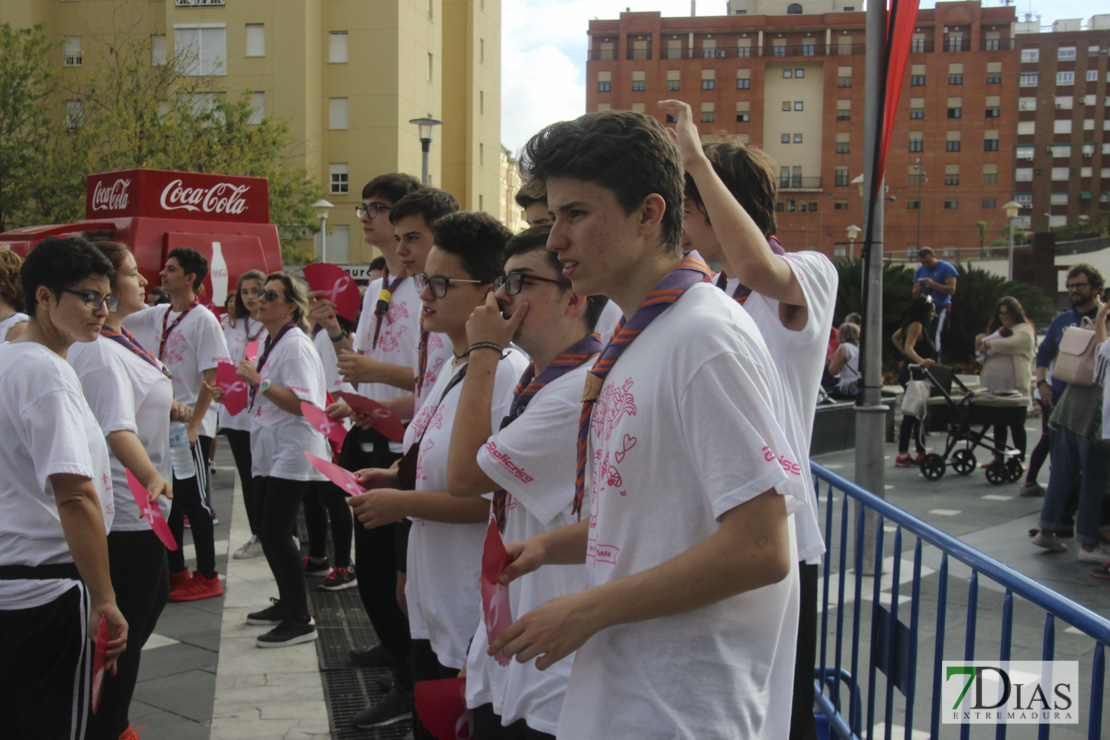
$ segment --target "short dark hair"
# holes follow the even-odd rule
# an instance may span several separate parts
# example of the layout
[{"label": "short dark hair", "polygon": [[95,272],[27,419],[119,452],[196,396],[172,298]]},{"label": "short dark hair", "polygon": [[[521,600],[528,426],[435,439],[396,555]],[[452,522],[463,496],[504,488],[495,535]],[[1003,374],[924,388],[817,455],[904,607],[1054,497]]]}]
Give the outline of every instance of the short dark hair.
[{"label": "short dark hair", "polygon": [[483,212],[457,211],[441,218],[432,227],[435,246],[460,258],[464,268],[471,278],[490,284],[502,274],[505,256],[504,249],[512,234],[502,223],[492,216]]},{"label": "short dark hair", "polygon": [[394,203],[389,213],[389,219],[392,225],[402,218],[413,215],[421,215],[426,225],[430,227],[443,216],[460,210],[460,206],[456,198],[446,191],[435,188],[424,188],[409,194]]},{"label": "short dark hair", "polygon": [[387,266],[384,256],[379,255],[370,262],[368,266],[368,271],[373,271],[375,270],[384,271]]},{"label": "short dark hair", "polygon": [[159,286],[153,286],[147,291],[148,295],[154,295],[158,297],[154,305],[158,305],[172,302],[168,294]]},{"label": "short dark hair", "polygon": [[125,256],[130,253],[130,249],[123,243],[114,241],[97,241],[93,244],[108,258],[116,272],[111,278],[110,286],[114,290],[117,285],[118,272],[122,268]]},{"label": "short dark hair", "polygon": [[234,295],[234,300],[229,311],[232,320],[248,317],[249,313],[241,297],[241,290],[244,283],[249,280],[254,280],[259,282],[261,287],[266,282],[266,275],[261,270],[253,269],[241,274],[238,278]]},{"label": "short dark hair", "polygon": [[644,114],[627,111],[608,111],[585,114],[574,120],[550,124],[530,139],[524,148],[519,168],[525,178],[546,183],[550,177],[569,177],[597,184],[613,192],[619,204],[629,213],[641,205],[647,196],[654,193],[661,196],[665,204],[661,227],[661,240],[665,249],[677,255],[681,249],[682,235],[683,169],[680,155],[669,134],[658,121]]},{"label": "short dark hair", "polygon": [[[525,254],[540,250],[544,251],[547,264],[554,270],[556,274],[561,275],[562,267],[556,252],[547,249],[546,245],[551,229],[551,225],[547,224],[531,227],[510,238],[505,247],[505,261],[516,255]],[[587,330],[593,331],[599,318],[609,299],[601,295],[596,296],[589,296],[585,316]],[[569,289],[564,286],[563,290]]]},{"label": "short dark hair", "polygon": [[23,260],[19,254],[8,249],[2,249],[0,253],[0,297],[15,310],[20,312],[24,310],[25,300],[20,278],[20,271]]},{"label": "short dark hair", "polygon": [[543,182],[537,179],[533,178],[524,183],[515,196],[515,201],[520,208],[526,209],[535,203],[541,202],[546,204],[547,200],[546,189]]},{"label": "short dark hair", "polygon": [[845,317],[844,321],[850,323],[856,324],[858,326],[862,325],[862,318],[860,313],[854,312],[849,314]]},{"label": "short dark hair", "polygon": [[415,177],[405,173],[390,173],[377,176],[365,185],[362,191],[362,200],[377,196],[383,197],[393,205],[407,195],[420,189],[422,183]]},{"label": "short dark hair", "polygon": [[[734,198],[752,218],[765,236],[773,235],[777,228],[775,212],[777,196],[777,164],[767,153],[734,137],[705,144],[702,149],[716,172]],[[692,176],[685,174],[685,193],[704,211],[702,199]]]},{"label": "short dark hair", "polygon": [[1102,291],[1104,284],[1104,278],[1099,270],[1089,263],[1076,263],[1067,271],[1067,280],[1079,274],[1084,274],[1091,284],[1092,289],[1096,292]]},{"label": "short dark hair", "polygon": [[26,301],[26,313],[33,317],[37,308],[36,290],[43,285],[49,287],[60,301],[60,289],[68,288],[91,276],[104,276],[114,281],[116,271],[111,262],[95,245],[84,236],[73,234],[61,237],[51,236],[39,243],[28,255],[21,268],[20,277]]},{"label": "short dark hair", "polygon": [[935,251],[930,247],[921,247],[918,251],[918,259],[925,257],[930,256],[935,256]]},{"label": "short dark hair", "polygon": [[195,275],[193,291],[198,293],[209,268],[207,259],[198,250],[188,247],[176,247],[167,254],[167,260],[173,258],[179,263],[185,273]]},{"label": "short dark hair", "polygon": [[929,315],[935,309],[935,305],[932,299],[927,296],[918,296],[909,303],[902,325],[904,327],[914,322],[926,323]]}]

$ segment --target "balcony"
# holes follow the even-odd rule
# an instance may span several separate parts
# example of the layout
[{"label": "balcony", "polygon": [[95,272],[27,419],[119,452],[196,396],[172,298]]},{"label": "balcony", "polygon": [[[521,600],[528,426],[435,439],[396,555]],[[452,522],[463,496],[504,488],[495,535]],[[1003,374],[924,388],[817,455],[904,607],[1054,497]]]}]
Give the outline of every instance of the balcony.
[{"label": "balcony", "polygon": [[602,48],[589,50],[587,57],[588,61],[612,61],[616,59],[616,49],[615,48]]},{"label": "balcony", "polygon": [[225,6],[225,0],[174,0],[175,7],[202,7]]},{"label": "balcony", "polygon": [[793,175],[780,177],[779,189],[785,191],[796,191],[821,190],[822,186],[822,179],[820,176],[814,177],[807,177]]}]

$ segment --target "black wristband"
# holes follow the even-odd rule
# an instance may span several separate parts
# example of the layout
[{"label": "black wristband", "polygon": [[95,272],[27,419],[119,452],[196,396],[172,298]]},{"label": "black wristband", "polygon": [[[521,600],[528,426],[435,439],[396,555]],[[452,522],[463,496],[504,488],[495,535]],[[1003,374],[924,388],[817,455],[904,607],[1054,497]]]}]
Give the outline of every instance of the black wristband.
[{"label": "black wristband", "polygon": [[467,353],[468,355],[477,349],[486,349],[495,350],[500,355],[503,351],[503,347],[492,342],[478,342],[470,346]]},{"label": "black wristband", "polygon": [[331,337],[329,334],[329,339],[334,343],[338,343],[347,337],[348,333],[345,329],[341,329],[340,334],[336,337]]}]

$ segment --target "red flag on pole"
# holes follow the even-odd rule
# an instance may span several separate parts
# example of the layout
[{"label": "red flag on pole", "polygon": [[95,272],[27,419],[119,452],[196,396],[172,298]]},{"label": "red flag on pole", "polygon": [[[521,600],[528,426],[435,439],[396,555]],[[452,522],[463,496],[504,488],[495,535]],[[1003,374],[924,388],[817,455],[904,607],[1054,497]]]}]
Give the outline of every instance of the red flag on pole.
[{"label": "red flag on pole", "polygon": [[898,105],[919,8],[919,0],[892,0],[891,12],[889,16],[887,32],[888,50],[884,115],[879,162],[879,172],[872,185],[876,193],[883,178]]}]

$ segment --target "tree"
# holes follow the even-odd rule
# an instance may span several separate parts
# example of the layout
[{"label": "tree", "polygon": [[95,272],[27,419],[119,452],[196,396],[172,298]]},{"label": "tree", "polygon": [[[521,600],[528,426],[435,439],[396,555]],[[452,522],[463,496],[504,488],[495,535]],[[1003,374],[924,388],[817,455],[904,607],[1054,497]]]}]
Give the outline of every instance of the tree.
[{"label": "tree", "polygon": [[49,40],[43,23],[28,29],[14,29],[6,23],[0,26],[0,102],[0,231],[8,230],[15,223],[14,216],[31,196],[36,175],[35,164],[41,159],[47,142],[41,136],[50,126],[50,101],[57,87],[57,77],[49,58],[55,47]]}]

